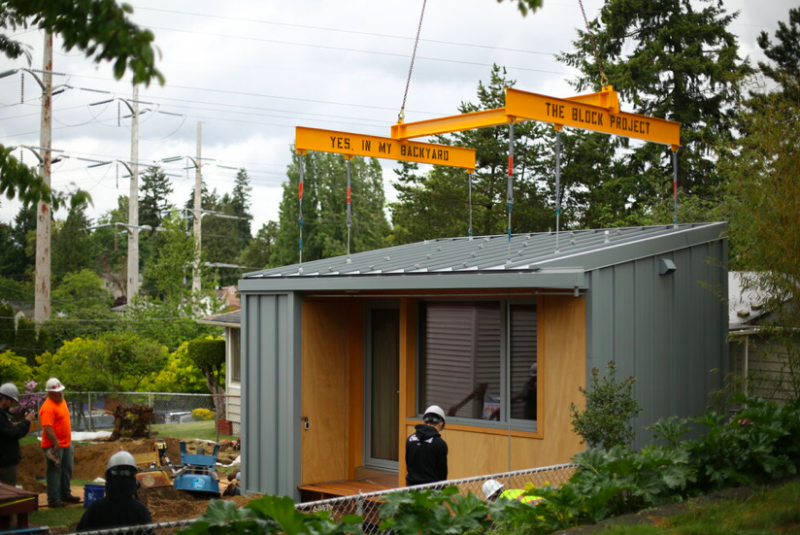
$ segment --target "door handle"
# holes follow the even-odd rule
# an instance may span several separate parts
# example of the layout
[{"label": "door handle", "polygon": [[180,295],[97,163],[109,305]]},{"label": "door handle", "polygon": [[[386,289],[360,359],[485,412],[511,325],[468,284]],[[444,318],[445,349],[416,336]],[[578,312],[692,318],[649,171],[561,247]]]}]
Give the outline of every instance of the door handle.
[{"label": "door handle", "polygon": [[304,431],[305,430],[309,430],[310,426],[309,419],[307,416],[305,416],[301,418],[301,419]]}]

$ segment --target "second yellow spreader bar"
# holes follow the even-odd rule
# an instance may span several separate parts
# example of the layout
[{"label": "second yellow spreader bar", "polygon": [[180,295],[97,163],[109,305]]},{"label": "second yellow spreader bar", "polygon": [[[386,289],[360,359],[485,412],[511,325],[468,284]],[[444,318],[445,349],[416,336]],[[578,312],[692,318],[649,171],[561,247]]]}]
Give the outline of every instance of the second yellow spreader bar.
[{"label": "second yellow spreader bar", "polygon": [[361,156],[390,159],[463,168],[474,172],[476,164],[476,149],[400,140],[373,136],[303,127],[296,127],[295,147],[297,151],[318,151],[335,153],[347,156]]}]

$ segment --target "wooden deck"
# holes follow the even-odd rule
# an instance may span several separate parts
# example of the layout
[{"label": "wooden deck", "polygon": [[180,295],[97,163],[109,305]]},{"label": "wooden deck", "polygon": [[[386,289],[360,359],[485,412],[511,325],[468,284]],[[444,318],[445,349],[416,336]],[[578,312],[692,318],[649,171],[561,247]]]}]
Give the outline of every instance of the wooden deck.
[{"label": "wooden deck", "polygon": [[315,501],[339,497],[370,493],[389,489],[393,488],[365,480],[345,480],[341,481],[305,485],[298,487],[301,493],[301,502]]}]

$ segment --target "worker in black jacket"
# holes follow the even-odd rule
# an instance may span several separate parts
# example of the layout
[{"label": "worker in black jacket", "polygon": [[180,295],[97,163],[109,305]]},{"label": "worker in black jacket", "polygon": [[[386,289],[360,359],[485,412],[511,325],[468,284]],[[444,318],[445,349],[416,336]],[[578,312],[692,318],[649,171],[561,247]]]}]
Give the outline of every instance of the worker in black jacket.
[{"label": "worker in black jacket", "polygon": [[[138,470],[134,457],[128,451],[118,451],[109,460],[105,474],[106,484],[104,497],[94,501],[84,513],[77,527],[77,531],[107,530],[113,528],[146,525],[152,523],[152,517],[146,506],[137,499],[136,492],[138,485],[135,476]],[[150,532],[141,530],[140,534]]]},{"label": "worker in black jacket", "polygon": [[17,485],[18,466],[21,461],[21,455],[19,441],[27,435],[30,429],[31,422],[35,417],[35,411],[28,411],[23,420],[16,423],[9,409],[19,402],[19,391],[13,383],[5,383],[0,388],[0,482],[13,486]]},{"label": "worker in black jacket", "polygon": [[408,486],[432,483],[446,480],[448,475],[447,455],[448,449],[446,442],[442,439],[440,433],[445,427],[445,413],[439,406],[433,405],[426,410],[423,416],[423,424],[416,425],[416,432],[407,438],[406,445],[406,463],[407,471],[406,482]]}]

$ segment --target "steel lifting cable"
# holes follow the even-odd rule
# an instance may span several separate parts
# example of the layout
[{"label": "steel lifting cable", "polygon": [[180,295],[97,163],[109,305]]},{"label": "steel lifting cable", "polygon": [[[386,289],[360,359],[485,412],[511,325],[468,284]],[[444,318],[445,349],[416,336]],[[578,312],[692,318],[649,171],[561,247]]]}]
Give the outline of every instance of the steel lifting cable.
[{"label": "steel lifting cable", "polygon": [[587,34],[589,37],[593,50],[595,58],[599,71],[600,75],[601,87],[605,87],[609,85],[608,80],[605,74],[602,60],[599,55],[595,38],[590,28],[582,0],[578,0],[579,2],[586,28]]},{"label": "steel lifting cable", "polygon": [[507,227],[508,245],[508,261],[510,264],[511,252],[512,226],[512,216],[514,204],[513,190],[514,182],[514,121],[509,122],[508,138],[508,149],[507,194],[508,228]]},{"label": "steel lifting cable", "polygon": [[347,203],[346,223],[347,231],[347,257],[350,258],[351,246],[350,248],[351,240],[352,212],[351,195],[351,165],[352,157],[346,157],[347,183],[346,199]]},{"label": "steel lifting cable", "polygon": [[303,155],[305,151],[298,151],[298,158],[299,180],[298,188],[299,210],[299,215],[298,219],[299,227],[299,241],[298,245],[299,249],[299,264],[302,265],[303,241],[303,224],[304,222],[302,206],[303,207],[304,172],[303,163]]},{"label": "steel lifting cable", "polygon": [[407,82],[400,111],[398,115],[398,124],[403,124],[405,115],[404,112],[412,74],[419,40],[426,6],[427,0],[423,0],[423,4],[419,21],[418,28],[415,40],[408,74]]}]

